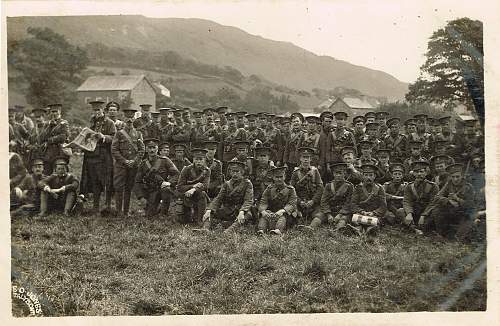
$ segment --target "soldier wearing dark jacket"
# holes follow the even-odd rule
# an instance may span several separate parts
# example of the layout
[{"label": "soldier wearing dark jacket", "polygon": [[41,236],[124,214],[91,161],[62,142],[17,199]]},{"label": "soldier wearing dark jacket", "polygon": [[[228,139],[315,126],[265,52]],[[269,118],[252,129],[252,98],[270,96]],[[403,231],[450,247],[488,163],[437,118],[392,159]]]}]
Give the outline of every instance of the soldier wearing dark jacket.
[{"label": "soldier wearing dark jacket", "polygon": [[235,117],[236,119],[236,113],[229,113],[226,115],[228,126],[227,124],[227,129],[223,131],[222,143],[223,147],[222,149],[223,151],[222,160],[224,164],[229,161],[233,159],[236,155],[236,149],[234,145],[236,141],[247,141],[247,133],[245,129],[237,127]]},{"label": "soldier wearing dark jacket", "polygon": [[406,155],[406,137],[400,133],[400,118],[392,118],[387,121],[387,125],[389,128],[389,132],[387,136],[386,136],[381,144],[382,147],[391,150],[391,160],[394,162],[400,162],[402,163]]},{"label": "soldier wearing dark jacket", "polygon": [[420,234],[421,232],[414,227],[416,225],[427,230],[429,225],[430,215],[434,206],[434,200],[439,190],[437,185],[433,182],[429,181],[425,179],[428,173],[429,165],[427,161],[420,161],[418,162],[414,162],[411,168],[415,177],[415,181],[409,183],[404,192],[403,207],[406,215],[403,223]]},{"label": "soldier wearing dark jacket", "polygon": [[400,163],[393,163],[390,167],[390,171],[392,175],[392,180],[384,183],[384,189],[385,189],[388,212],[386,216],[387,217],[386,222],[391,225],[402,222],[405,216],[403,205],[404,192],[407,185],[407,183],[403,182],[404,170],[404,166]]},{"label": "soldier wearing dark jacket", "polygon": [[255,149],[255,153],[256,157],[253,161],[252,173],[250,175],[250,181],[252,182],[253,186],[254,201],[256,202],[260,201],[260,199],[266,188],[272,183],[272,178],[268,175],[269,170],[275,167],[272,161],[270,161],[270,156],[272,152],[271,148],[267,147],[259,147]]},{"label": "soldier wearing dark jacket", "polygon": [[43,156],[45,172],[46,176],[52,174],[54,167],[54,162],[57,157],[67,156],[63,153],[62,144],[67,142],[69,135],[69,125],[67,121],[61,118],[62,104],[50,104],[49,109],[50,121],[46,124],[44,129],[40,133],[39,138],[40,144],[42,144],[41,152]]},{"label": "soldier wearing dark jacket", "polygon": [[470,229],[473,222],[475,210],[475,192],[471,184],[467,183],[464,178],[464,165],[459,164],[453,164],[447,167],[447,171],[450,176],[448,181],[444,187],[437,193],[435,201],[435,206],[431,214],[431,218],[438,233],[444,236],[456,236],[460,239],[466,239],[469,235]]},{"label": "soldier wearing dark jacket", "polygon": [[223,184],[218,194],[210,204],[205,212],[203,219],[204,223],[203,228],[208,230],[215,220],[220,220],[233,222],[226,231],[235,230],[240,226],[251,221],[252,217],[251,209],[253,202],[253,186],[249,179],[244,177],[245,165],[237,161],[230,161],[228,164],[228,171],[231,175],[231,179]]},{"label": "soldier wearing dark jacket", "polygon": [[299,113],[293,113],[291,116],[292,127],[291,128],[291,132],[288,138],[287,138],[285,146],[283,163],[287,166],[286,176],[286,180],[289,180],[294,169],[299,163],[299,158],[298,149],[300,146],[300,140],[302,139],[303,135],[302,125],[304,121],[304,117]]},{"label": "soldier wearing dark jacket", "polygon": [[277,167],[269,171],[273,179],[273,184],[269,185],[264,192],[260,201],[258,209],[259,214],[258,233],[262,234],[266,232],[270,229],[270,232],[274,234],[280,235],[284,233],[288,226],[292,225],[296,216],[297,206],[297,196],[294,187],[290,186],[285,183],[285,167]]},{"label": "soldier wearing dark jacket", "polygon": [[177,143],[173,145],[174,149],[174,154],[172,159],[171,160],[180,172],[186,166],[190,165],[192,163],[186,157],[187,148],[186,144],[182,143]]},{"label": "soldier wearing dark jacket", "polygon": [[160,128],[158,124],[154,121],[153,121],[151,109],[152,105],[150,104],[140,104],[141,110],[141,116],[134,121],[134,128],[142,134],[145,139],[149,138],[160,139]]},{"label": "soldier wearing dark jacket", "polygon": [[219,192],[224,182],[224,176],[223,171],[222,162],[215,158],[216,153],[218,145],[218,141],[205,141],[204,144],[205,149],[207,150],[206,163],[211,172],[209,187],[207,193],[210,198],[214,198]]},{"label": "soldier wearing dark jacket", "polygon": [[321,215],[314,217],[314,218],[309,226],[312,229],[319,227],[319,225],[327,221],[331,224],[336,224],[336,229],[338,230],[344,227],[351,217],[351,199],[354,189],[353,184],[345,180],[345,178],[347,171],[347,163],[333,163],[330,168],[333,174],[333,180],[325,185],[321,198],[320,205]]},{"label": "soldier wearing dark jacket", "polygon": [[92,101],[91,104],[94,114],[91,119],[91,124],[90,129],[95,132],[92,136],[98,141],[94,151],[84,151],[84,157],[82,167],[82,172],[80,189],[80,193],[84,194],[93,193],[93,211],[98,213],[100,206],[100,201],[101,193],[105,192],[105,204],[107,209],[111,209],[111,204],[113,189],[113,158],[111,152],[111,143],[116,132],[116,128],[113,121],[105,117],[103,108],[104,102],[100,101]]},{"label": "soldier wearing dark jacket", "polygon": [[206,209],[208,199],[207,192],[210,183],[211,171],[206,165],[206,161],[205,160],[207,151],[204,149],[192,149],[193,163],[190,165],[183,168],[180,175],[176,190],[178,194],[178,198],[176,204],[176,214],[179,221],[183,223],[187,223],[192,222],[201,223],[203,215]]},{"label": "soldier wearing dark jacket", "polygon": [[40,216],[45,216],[52,212],[63,212],[66,217],[71,214],[76,202],[76,198],[79,182],[77,178],[68,172],[68,160],[65,156],[61,158],[57,158],[54,162],[55,172],[46,178],[41,180],[39,184],[42,189],[40,201]]},{"label": "soldier wearing dark jacket", "polygon": [[318,168],[324,182],[328,182],[331,178],[330,173],[329,164],[334,162],[333,157],[333,141],[332,126],[333,114],[329,112],[324,112],[319,116],[322,121],[322,128],[320,134],[318,143],[319,149],[319,157]]},{"label": "soldier wearing dark jacket", "polygon": [[123,128],[117,131],[112,141],[111,148],[111,152],[114,160],[113,183],[115,194],[115,204],[119,215],[128,216],[130,205],[131,192],[134,186],[137,169],[143,158],[145,153],[145,147],[143,142],[141,133],[136,130],[133,125],[135,109],[129,108],[123,108],[124,116]]},{"label": "soldier wearing dark jacket", "polygon": [[299,219],[303,218],[307,221],[317,217],[321,214],[320,209],[320,202],[323,191],[323,182],[317,168],[311,165],[312,156],[314,155],[314,149],[309,147],[302,147],[298,149],[300,157],[300,164],[292,173],[290,183],[295,189],[297,197],[297,214]]},{"label": "soldier wearing dark jacket", "polygon": [[337,125],[335,129],[332,134],[333,136],[333,161],[337,162],[341,161],[342,157],[341,152],[343,148],[347,146],[352,147],[356,149],[357,145],[355,141],[354,136],[352,132],[346,128],[346,126],[348,115],[347,113],[340,111],[334,113],[335,119]]},{"label": "soldier wearing dark jacket", "polygon": [[[144,140],[146,151],[146,156],[139,165],[135,178],[135,184],[134,191],[138,199],[146,198],[146,206],[145,213],[146,217],[151,217],[155,216],[160,212],[167,215],[172,194],[172,189],[175,184],[176,178],[180,173],[169,158],[158,156],[158,146],[159,140],[151,138]],[[159,209],[160,200],[163,206]]]}]

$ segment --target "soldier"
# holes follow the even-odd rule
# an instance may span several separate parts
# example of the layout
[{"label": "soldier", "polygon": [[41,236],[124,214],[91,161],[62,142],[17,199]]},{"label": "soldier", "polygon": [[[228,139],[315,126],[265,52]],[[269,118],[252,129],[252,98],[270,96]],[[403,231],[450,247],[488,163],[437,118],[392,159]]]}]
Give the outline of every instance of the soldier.
[{"label": "soldier", "polygon": [[111,144],[116,132],[116,128],[113,122],[104,116],[103,106],[104,102],[100,101],[93,101],[88,103],[92,106],[94,114],[91,119],[90,129],[95,132],[92,136],[97,140],[97,144],[93,152],[88,151],[84,151],[80,188],[80,193],[86,195],[93,192],[93,213],[99,213],[100,201],[101,193],[105,192],[105,201],[106,209],[109,211],[111,207],[111,202],[113,191],[113,158],[111,152]]},{"label": "soldier", "polygon": [[420,140],[417,134],[416,129],[416,120],[412,118],[405,120],[405,134],[407,138],[408,141],[416,140]]},{"label": "soldier", "polygon": [[391,151],[391,158],[392,162],[398,162],[402,163],[406,155],[406,137],[400,133],[400,118],[392,118],[387,121],[387,125],[389,128],[389,134],[385,137],[381,146]]},{"label": "soldier", "polygon": [[300,113],[294,113],[291,115],[292,127],[291,132],[289,137],[286,142],[285,146],[284,157],[284,163],[287,167],[286,176],[286,181],[290,180],[291,175],[294,169],[298,164],[299,162],[297,149],[300,147],[300,141],[303,136],[302,124],[304,123],[304,116]]},{"label": "soldier", "polygon": [[239,111],[235,113],[236,115],[236,122],[237,128],[241,128],[245,129],[245,118],[247,114],[247,112],[245,111]]},{"label": "soldier", "polygon": [[131,195],[135,182],[135,178],[137,173],[137,169],[143,158],[145,153],[145,146],[143,142],[141,133],[136,130],[133,125],[133,118],[136,110],[132,108],[123,108],[124,120],[124,127],[116,132],[111,145],[111,151],[114,161],[113,180],[113,184],[115,192],[115,203],[118,215],[127,217],[129,212]]},{"label": "soldier", "polygon": [[28,175],[22,157],[18,154],[14,152],[9,152],[9,166],[10,188],[10,207],[11,211],[21,206],[26,196],[27,191],[28,191],[26,182],[25,180]]},{"label": "soldier", "polygon": [[172,108],[161,108],[159,109],[160,115],[160,121],[159,125],[160,137],[160,142],[165,143],[170,143],[171,141],[171,136],[174,126],[173,119],[173,115],[174,109]]},{"label": "soldier", "polygon": [[160,142],[159,147],[159,156],[170,158],[170,146],[169,142],[168,142],[162,141],[164,142]]},{"label": "soldier", "polygon": [[229,161],[233,159],[236,155],[236,150],[233,144],[236,141],[246,141],[247,137],[247,131],[243,128],[237,127],[235,117],[236,119],[236,113],[227,113],[226,117],[227,119],[227,130],[224,131],[222,139],[223,145],[223,162],[224,164]]},{"label": "soldier", "polygon": [[356,148],[356,143],[354,139],[354,136],[352,132],[346,129],[346,126],[348,115],[347,113],[340,111],[334,113],[335,121],[337,126],[336,127],[332,134],[333,136],[333,161],[338,162],[342,159],[341,151],[343,147],[350,146]]},{"label": "soldier", "polygon": [[54,167],[54,162],[56,157],[66,156],[62,149],[62,145],[67,142],[69,135],[69,125],[67,121],[61,118],[62,104],[49,104],[49,115],[50,121],[46,124],[44,129],[40,132],[39,138],[40,144],[45,144],[42,149],[41,148],[44,162],[45,174],[48,175],[52,174]]},{"label": "soldier", "polygon": [[160,135],[159,125],[153,121],[153,118],[151,109],[152,105],[150,104],[140,104],[141,112],[141,116],[134,121],[134,126],[138,132],[140,131],[144,139],[148,138],[152,138],[159,139]]},{"label": "soldier", "polygon": [[431,181],[437,184],[439,189],[442,189],[445,184],[447,183],[449,175],[446,171],[446,167],[454,162],[452,157],[445,155],[437,155],[430,158],[431,167],[432,167],[430,176]]},{"label": "soldier", "polygon": [[470,159],[472,154],[477,153],[483,151],[484,145],[482,137],[478,136],[476,129],[477,120],[474,119],[465,121],[464,126],[464,133],[463,137],[456,137],[455,143],[457,147],[456,148],[455,160],[460,163],[466,164]]},{"label": "soldier", "polygon": [[406,214],[403,223],[418,234],[422,234],[422,231],[415,226],[428,228],[424,226],[430,221],[427,221],[433,208],[433,202],[439,190],[437,185],[433,182],[426,180],[429,168],[429,163],[426,161],[418,161],[413,163],[411,168],[415,177],[415,181],[409,183],[404,192],[403,207]]},{"label": "soldier", "polygon": [[[138,199],[146,198],[145,216],[148,218],[156,216],[159,213],[163,215],[168,214],[170,202],[175,184],[179,175],[179,171],[169,158],[157,156],[159,139],[147,138],[144,142],[146,149],[146,156],[139,164],[135,178],[135,185],[134,190]],[[159,210],[160,200],[162,204]]]},{"label": "soldier", "polygon": [[184,223],[191,223],[189,222],[201,223],[203,215],[206,209],[208,197],[206,193],[209,187],[211,172],[207,166],[205,160],[207,151],[204,149],[192,149],[193,159],[193,163],[187,166],[182,169],[176,189],[178,196],[176,203],[176,214],[179,222]]},{"label": "soldier", "polygon": [[[226,106],[221,106],[215,109],[215,111],[220,121],[220,126],[223,127],[227,126],[228,123],[226,118],[227,118],[228,107]],[[214,116],[214,121],[215,121],[217,117]]]},{"label": "soldier", "polygon": [[181,144],[185,146],[184,155],[189,157],[188,153],[190,145],[192,129],[189,123],[187,125],[183,119],[183,111],[181,110],[174,111],[175,125],[172,131],[169,139],[176,144]]},{"label": "soldier", "polygon": [[387,149],[381,149],[377,150],[376,155],[378,161],[376,165],[377,166],[379,170],[379,174],[376,179],[376,182],[380,184],[384,184],[384,183],[392,180],[393,179],[391,170],[390,169],[390,151]]},{"label": "soldier", "polygon": [[28,134],[31,134],[34,128],[34,124],[31,118],[25,115],[25,107],[21,105],[15,105],[16,112],[15,115],[15,122],[24,127]]},{"label": "soldier", "polygon": [[355,185],[359,184],[363,180],[363,176],[362,172],[355,167],[355,151],[354,147],[348,146],[342,148],[341,152],[342,156],[342,160],[347,166],[346,172],[345,179]]},{"label": "soldier", "polygon": [[298,149],[300,157],[300,165],[294,169],[291,178],[290,183],[295,189],[297,197],[297,219],[304,219],[305,223],[317,217],[321,214],[320,209],[320,202],[323,189],[323,182],[317,168],[311,165],[311,161],[314,154],[314,148],[306,147],[302,147]]},{"label": "soldier", "polygon": [[319,157],[318,168],[325,183],[330,179],[330,174],[329,167],[331,162],[333,162],[333,155],[332,151],[333,145],[332,123],[333,119],[333,114],[327,111],[320,113],[320,118],[322,122],[322,129],[320,133],[319,140]]},{"label": "soldier", "polygon": [[68,172],[68,165],[69,161],[67,157],[63,157],[59,158],[56,158],[54,162],[55,169],[54,173],[46,178],[41,180],[39,184],[42,189],[40,197],[40,216],[46,216],[54,211],[61,212],[66,216],[69,216],[72,212],[75,206],[78,186],[79,186],[79,182],[77,178]]},{"label": "soldier", "polygon": [[233,223],[224,232],[232,231],[247,223],[252,220],[251,208],[253,203],[253,186],[249,179],[244,176],[245,166],[243,163],[236,161],[230,161],[228,164],[228,171],[231,177],[228,181],[224,182],[218,194],[210,204],[205,212],[203,216],[203,228],[209,230],[215,219]]},{"label": "soldier", "polygon": [[290,139],[291,131],[291,118],[289,117],[276,117],[277,121],[277,127],[278,127],[280,131],[281,137],[280,143],[282,144],[281,148],[278,154],[277,162],[277,166],[283,166],[286,164],[285,159],[285,153],[287,141]]},{"label": "soldier", "polygon": [[[377,151],[378,149],[383,148],[383,143],[381,139],[385,139],[383,138],[379,138],[378,133],[379,133],[380,125],[377,123],[367,123],[366,125],[366,129],[365,140],[371,141],[373,144],[372,148],[373,152]],[[359,143],[357,143],[358,147],[358,152],[359,150]]]},{"label": "soldier", "polygon": [[216,141],[205,141],[204,146],[207,151],[206,158],[206,166],[210,169],[211,173],[210,181],[207,193],[210,198],[214,198],[219,192],[224,182],[224,176],[223,171],[222,162],[215,158],[216,150],[217,152],[218,142]]},{"label": "soldier", "polygon": [[430,138],[431,134],[427,132],[427,124],[428,116],[425,114],[415,114],[414,118],[416,122],[416,140],[418,140],[422,141],[423,145],[422,152],[424,156],[429,156],[430,154]]},{"label": "soldier", "polygon": [[186,156],[186,152],[187,146],[183,143],[179,143],[174,145],[174,156],[171,160],[180,172],[186,166],[190,165],[191,161],[184,156]]},{"label": "soldier", "polygon": [[365,113],[366,123],[372,123],[376,122],[376,113],[372,111]]},{"label": "soldier", "polygon": [[422,155],[422,148],[423,144],[422,141],[416,140],[411,140],[408,142],[408,146],[410,151],[410,157],[409,157],[404,161],[405,171],[405,178],[403,178],[407,181],[412,181],[414,177],[411,169],[413,161],[414,162],[420,161],[424,161],[426,160]]},{"label": "soldier", "polygon": [[315,229],[327,220],[329,224],[335,224],[335,229],[339,230],[344,227],[351,216],[350,202],[354,187],[351,183],[346,181],[345,178],[347,167],[347,163],[334,163],[330,165],[333,175],[333,180],[325,185],[320,201],[320,213],[314,217],[307,229]]},{"label": "soldier", "polygon": [[355,116],[353,119],[354,131],[353,135],[356,142],[358,145],[361,140],[365,140],[365,128],[366,118],[363,116]]},{"label": "soldier", "polygon": [[386,124],[387,118],[389,114],[388,112],[380,111],[376,113],[376,121],[379,125],[378,136],[378,138],[382,139],[387,135],[388,129],[387,125]]},{"label": "soldier", "polygon": [[[22,180],[18,186],[19,190],[14,188],[13,193],[11,190],[11,217],[25,215],[32,215],[40,212],[40,199],[42,188],[39,182],[47,177],[43,173],[44,168],[43,165],[43,160],[39,158],[34,158],[31,162],[31,174],[27,174]],[[12,196],[14,193],[17,203],[21,204],[21,206],[17,205],[16,209],[12,212]]]},{"label": "soldier", "polygon": [[443,188],[437,193],[436,198],[435,206],[431,214],[431,218],[436,230],[440,235],[450,237],[456,236],[459,240],[465,240],[470,236],[471,226],[475,211],[474,198],[475,198],[473,186],[464,180],[464,165],[459,163],[448,165],[447,170],[450,176],[449,180]]},{"label": "soldier", "polygon": [[247,133],[247,140],[250,144],[249,154],[250,156],[254,156],[254,150],[257,146],[261,146],[265,139],[265,134],[263,130],[256,125],[257,114],[248,114],[247,113],[246,118],[248,122],[248,125],[246,129]]},{"label": "soldier", "polygon": [[305,118],[306,122],[306,130],[303,134],[302,138],[300,142],[301,147],[308,147],[314,149],[314,155],[313,153],[311,164],[317,167],[319,158],[319,144],[320,134],[318,131],[317,126],[319,118],[313,116],[309,116]]},{"label": "soldier", "polygon": [[42,157],[43,144],[40,141],[40,135],[46,125],[45,118],[47,111],[45,108],[33,108],[32,113],[34,117],[34,126],[33,130],[29,136],[29,153],[30,163],[34,158],[38,158]]},{"label": "soldier", "polygon": [[399,163],[394,163],[390,165],[390,171],[393,179],[384,183],[384,190],[385,188],[387,207],[388,211],[386,215],[386,222],[390,225],[394,225],[403,221],[405,214],[403,206],[403,202],[404,194],[407,183],[403,181],[404,169],[403,164]]},{"label": "soldier", "polygon": [[117,121],[121,121],[118,118],[118,111],[120,110],[120,106],[117,102],[111,101],[106,104],[106,108],[104,111],[106,117],[107,117],[115,123],[115,126]]},{"label": "soldier", "polygon": [[363,165],[368,164],[377,165],[378,161],[374,158],[372,156],[372,152],[373,142],[366,140],[364,140],[360,142],[359,146],[361,153],[359,154],[361,154],[359,158],[356,163],[356,166],[359,167]]},{"label": "soldier", "polygon": [[274,163],[270,159],[271,152],[271,148],[267,147],[257,147],[255,150],[256,157],[253,161],[252,173],[250,175],[250,181],[252,182],[253,186],[254,202],[257,203],[259,202],[263,193],[268,186],[272,183],[272,179],[269,175],[269,170],[275,167]]},{"label": "soldier", "polygon": [[267,187],[263,194],[258,207],[259,216],[258,229],[258,234],[263,234],[269,230],[273,234],[282,235],[288,227],[292,225],[296,216],[297,206],[296,208],[297,196],[294,187],[290,186],[285,183],[285,173],[286,167],[278,167],[270,170],[269,173],[272,175],[273,183]]},{"label": "soldier", "polygon": [[192,113],[194,118],[195,123],[194,128],[192,128],[191,140],[191,144],[192,146],[197,148],[201,148],[204,141],[208,139],[205,137],[204,132],[205,126],[202,119],[204,113],[200,111],[196,111]]},{"label": "soldier", "polygon": [[375,177],[378,172],[378,168],[374,165],[370,164],[366,164],[360,167],[363,172],[363,182],[355,186],[352,198],[351,205],[353,214],[358,214],[363,216],[376,217],[379,221],[377,225],[359,225],[355,227],[358,231],[359,234],[365,233],[367,234],[376,229],[378,225],[382,225],[386,221],[387,206],[385,193],[385,189],[382,185],[375,183]]},{"label": "soldier", "polygon": [[269,159],[277,164],[281,164],[282,158],[282,154],[284,146],[283,139],[281,132],[277,127],[276,129],[274,122],[275,118],[275,114],[267,114],[263,116],[266,120],[264,127],[264,138],[262,146],[270,148],[271,151]]}]

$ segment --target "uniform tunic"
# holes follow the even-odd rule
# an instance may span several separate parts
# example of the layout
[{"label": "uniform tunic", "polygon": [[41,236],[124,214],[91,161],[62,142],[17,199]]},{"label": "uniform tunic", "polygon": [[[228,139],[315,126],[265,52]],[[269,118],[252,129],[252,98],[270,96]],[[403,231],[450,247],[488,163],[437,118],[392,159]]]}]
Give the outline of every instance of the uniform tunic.
[{"label": "uniform tunic", "polygon": [[59,119],[57,120],[53,120],[46,124],[44,129],[40,133],[39,137],[40,141],[40,144],[47,144],[42,149],[44,164],[44,170],[45,174],[50,175],[53,171],[53,163],[57,157],[61,157],[62,156],[67,157],[62,150],[62,144],[68,142],[69,132],[69,125],[67,121],[63,119]]},{"label": "uniform tunic", "polygon": [[374,183],[370,186],[362,183],[355,187],[352,198],[351,205],[353,213],[357,213],[362,214],[362,212],[371,212],[378,217],[382,217],[386,214],[387,208],[386,198],[385,193],[384,187],[380,184]]},{"label": "uniform tunic", "polygon": [[352,213],[351,208],[352,195],[354,191],[354,185],[347,181],[341,181],[339,182],[333,181],[325,185],[322,195],[320,205],[322,214],[321,219],[325,220],[330,213],[334,217],[338,214],[345,215],[349,217]]},{"label": "uniform tunic", "polygon": [[241,210],[245,213],[247,218],[251,216],[249,215],[253,202],[253,186],[249,179],[244,179],[237,181],[231,179],[231,180],[224,182],[218,194],[207,208],[214,213],[214,218],[224,220],[233,221]]},{"label": "uniform tunic", "polygon": [[[297,203],[298,209],[302,214],[303,216],[312,214],[319,213],[321,197],[323,192],[323,182],[317,168],[312,166],[308,167],[309,168],[298,167],[293,171],[290,182],[290,185],[294,187],[297,195]],[[303,207],[307,202],[313,200],[313,206],[308,208]]]}]

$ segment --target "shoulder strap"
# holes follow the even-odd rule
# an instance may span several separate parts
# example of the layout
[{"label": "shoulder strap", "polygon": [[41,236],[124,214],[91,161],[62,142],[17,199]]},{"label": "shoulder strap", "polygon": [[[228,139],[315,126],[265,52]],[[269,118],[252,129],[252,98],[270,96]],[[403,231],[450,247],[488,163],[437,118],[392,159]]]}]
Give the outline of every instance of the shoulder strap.
[{"label": "shoulder strap", "polygon": [[127,140],[133,147],[136,152],[138,150],[137,146],[134,141],[133,142],[130,136],[124,129],[120,129],[119,131]]}]

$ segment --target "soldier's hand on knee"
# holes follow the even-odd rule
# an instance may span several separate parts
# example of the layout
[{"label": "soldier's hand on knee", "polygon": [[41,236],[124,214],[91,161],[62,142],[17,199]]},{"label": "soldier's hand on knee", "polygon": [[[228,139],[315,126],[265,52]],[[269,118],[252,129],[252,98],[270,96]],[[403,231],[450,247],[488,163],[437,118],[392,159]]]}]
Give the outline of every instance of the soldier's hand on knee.
[{"label": "soldier's hand on knee", "polygon": [[404,224],[409,225],[413,222],[413,215],[414,214],[411,213],[407,214],[404,220]]},{"label": "soldier's hand on knee", "polygon": [[281,209],[279,210],[275,213],[278,217],[280,217],[284,215],[286,211],[283,209]]},{"label": "soldier's hand on knee", "polygon": [[244,222],[244,220],[245,216],[243,211],[240,211],[238,215],[237,216],[237,221],[241,224],[245,223]]},{"label": "soldier's hand on knee", "polygon": [[419,219],[418,224],[420,226],[424,225],[426,216],[422,215],[421,215]]}]

